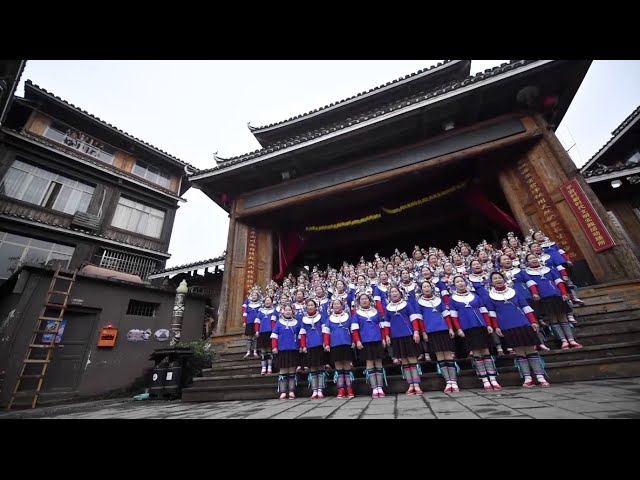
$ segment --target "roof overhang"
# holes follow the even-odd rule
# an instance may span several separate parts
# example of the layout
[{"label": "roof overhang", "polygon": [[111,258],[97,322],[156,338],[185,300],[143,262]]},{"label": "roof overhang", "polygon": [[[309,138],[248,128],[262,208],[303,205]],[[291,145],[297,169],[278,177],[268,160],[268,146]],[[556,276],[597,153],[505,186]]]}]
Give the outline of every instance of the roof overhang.
[{"label": "roof overhang", "polygon": [[[535,84],[542,82],[561,97],[556,112],[555,123],[559,123],[567,110],[590,65],[591,61],[538,60],[497,74],[481,80],[471,82],[423,100],[414,102],[405,102],[402,107],[344,127],[302,142],[226,166],[222,164],[217,169],[197,174],[190,177],[193,186],[202,190],[219,205],[226,209],[218,197],[218,192],[226,192],[230,185],[241,186],[247,173],[260,175],[262,166],[282,163],[283,159],[294,158],[301,164],[306,160],[316,158],[322,149],[338,142],[346,146],[346,140],[358,134],[364,137],[370,130],[395,123],[412,115],[427,121],[439,121],[437,114],[444,112],[458,112],[477,107],[480,98],[493,107],[502,100],[502,111],[513,111],[515,99],[506,98],[514,88],[521,88],[531,83]],[[329,158],[325,168],[331,168],[331,158]]]},{"label": "roof overhang", "polygon": [[79,116],[99,128],[104,129],[116,135],[124,141],[135,144],[138,147],[156,157],[179,168],[184,171],[184,167],[196,169],[185,162],[184,162],[151,145],[136,138],[103,121],[81,109],[72,105],[51,93],[33,84],[30,80],[25,83],[25,99],[36,102],[40,101],[49,102],[65,110],[75,116]]},{"label": "roof overhang", "polygon": [[152,274],[147,277],[149,280],[161,278],[170,277],[183,273],[187,273],[199,270],[201,270],[218,266],[224,266],[225,258],[218,260],[205,263],[192,265],[183,267],[177,267],[174,269],[167,269],[157,273]]},{"label": "roof overhang", "polygon": [[585,177],[585,181],[589,184],[593,184],[623,177],[626,177],[640,174],[640,166],[636,167],[630,168],[609,172],[606,172],[598,175],[594,175],[589,177]]},{"label": "roof overhang", "polygon": [[3,124],[9,109],[22,74],[26,65],[27,60],[4,60],[0,62],[3,68],[0,71],[4,70],[3,75],[0,76],[0,80],[4,82],[3,88],[0,92],[0,125]]},{"label": "roof overhang", "polygon": [[609,140],[607,144],[588,161],[580,170],[581,173],[586,173],[589,168],[596,162],[602,159],[610,152],[619,141],[621,141],[624,136],[633,129],[636,125],[640,125],[640,115],[637,115],[633,120]]},{"label": "roof overhang", "polygon": [[56,232],[75,237],[87,239],[97,243],[103,244],[114,245],[120,248],[132,250],[150,255],[159,259],[162,258],[167,259],[171,257],[170,254],[153,250],[143,247],[121,242],[97,235],[93,235],[80,230],[67,228],[59,226],[47,224],[28,218],[18,217],[0,213],[0,219],[31,226],[50,231]]},{"label": "roof overhang", "polygon": [[305,130],[310,130],[309,126],[319,122],[324,122],[324,118],[341,115],[345,118],[357,109],[366,108],[378,99],[401,95],[411,89],[417,91],[432,88],[450,81],[463,79],[469,75],[472,60],[452,60],[427,69],[415,75],[408,75],[404,78],[386,84],[317,110],[304,114],[273,124],[261,127],[250,127],[251,132],[261,144],[265,145],[284,135],[292,135],[288,133],[279,133],[279,131],[291,132]]}]

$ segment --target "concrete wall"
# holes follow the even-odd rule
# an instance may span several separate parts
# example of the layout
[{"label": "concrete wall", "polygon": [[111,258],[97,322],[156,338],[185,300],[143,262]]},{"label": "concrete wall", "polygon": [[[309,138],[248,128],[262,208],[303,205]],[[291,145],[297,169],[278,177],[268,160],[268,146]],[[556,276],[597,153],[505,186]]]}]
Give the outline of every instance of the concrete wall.
[{"label": "concrete wall", "polygon": [[[78,276],[70,297],[72,299],[82,299],[82,306],[71,307],[68,312],[90,321],[92,325],[84,325],[87,340],[81,345],[75,345],[78,359],[65,366],[65,375],[78,375],[79,379],[70,390],[59,390],[55,374],[45,379],[45,391],[89,396],[130,389],[135,383],[143,386],[148,382],[145,376],[154,363],[148,357],[154,349],[167,346],[169,342],[158,342],[153,335],[147,342],[135,343],[127,342],[127,332],[131,329],[150,329],[154,332],[162,328],[169,329],[175,293],[137,285],[112,282],[94,278]],[[7,401],[20,370],[25,352],[50,283],[52,272],[27,268],[22,273],[28,278],[23,288],[0,299],[0,312],[5,312],[9,307],[17,309],[7,329],[9,339],[0,345],[0,371],[6,370],[5,379],[1,400]],[[183,341],[197,340],[201,338],[206,299],[195,296],[187,296],[182,334]],[[130,299],[159,304],[155,317],[135,316],[126,314]],[[115,347],[110,349],[96,347],[100,330],[108,324],[119,329]],[[70,345],[65,345],[64,350],[55,350],[58,356],[68,354]],[[61,343],[65,344],[66,331]]]}]

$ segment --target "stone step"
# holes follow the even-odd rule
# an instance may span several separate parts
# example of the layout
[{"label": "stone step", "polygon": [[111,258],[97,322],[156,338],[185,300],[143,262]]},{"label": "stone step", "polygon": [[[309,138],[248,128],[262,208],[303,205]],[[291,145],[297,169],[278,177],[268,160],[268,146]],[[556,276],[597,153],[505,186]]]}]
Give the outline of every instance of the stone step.
[{"label": "stone step", "polygon": [[243,340],[242,344],[241,345],[231,346],[222,352],[220,353],[225,356],[229,355],[233,355],[240,354],[242,357],[245,353],[246,355],[247,347],[246,340]]},{"label": "stone step", "polygon": [[[577,326],[573,332],[575,337],[579,343],[585,346],[594,346],[610,344],[616,344],[624,342],[631,342],[640,340],[640,328],[636,327],[630,328],[624,331],[617,329],[603,329],[586,333]],[[560,348],[561,342],[554,337],[548,337],[545,343],[549,348]]]},{"label": "stone step", "polygon": [[[568,382],[613,378],[637,377],[640,367],[640,355],[628,355],[605,359],[601,358],[547,363],[547,372],[550,380],[553,384]],[[256,383],[248,378],[242,383],[227,386],[217,385],[214,378],[205,378],[182,391],[182,402],[264,399],[278,398],[276,390],[277,376],[271,375],[266,383]],[[429,391],[441,391],[444,387],[444,381],[441,376],[435,373],[425,373],[422,377],[421,387],[428,399]],[[499,379],[502,386],[514,386],[521,385],[522,381],[516,368],[512,366],[501,369]],[[459,375],[459,386],[463,389],[478,389],[481,385],[472,370],[462,370]],[[386,393],[404,393],[408,384],[398,375],[387,375],[388,384],[385,388]],[[371,391],[363,378],[355,378],[354,389],[357,396],[369,396]],[[296,390],[297,397],[311,396],[304,378],[300,378]],[[326,395],[336,396],[336,386],[328,381]],[[537,386],[532,390],[543,390]]]},{"label": "stone step", "polygon": [[576,316],[577,324],[579,326],[584,326],[594,324],[601,324],[606,322],[611,323],[617,323],[624,324],[628,322],[640,321],[640,311],[632,312],[625,314],[617,314],[619,313],[608,315],[591,315],[584,317]]},{"label": "stone step", "polygon": [[[575,307],[576,318],[578,316],[584,317],[585,316],[605,314],[616,312],[640,311],[640,301],[635,301],[629,302],[625,301],[621,302],[610,303],[588,306],[583,306]],[[535,311],[535,304],[534,306],[533,305]]]},{"label": "stone step", "polygon": [[[636,332],[640,325],[640,310],[630,315],[618,316],[614,316],[610,319],[602,316],[577,317],[578,323],[575,329],[575,334],[579,340],[592,333],[599,332],[609,335],[619,331],[622,333],[627,332]],[[240,365],[253,361],[254,363],[258,360],[253,357],[247,359],[243,358],[246,352],[243,348],[240,353],[229,353],[223,352],[218,354],[216,364]],[[598,342],[603,343],[617,343],[614,337],[602,337],[601,341],[596,338],[588,345],[593,345]],[[628,341],[622,335],[619,341]]]},{"label": "stone step", "polygon": [[229,353],[225,352],[221,353],[216,358],[221,361],[249,361],[252,359],[256,360],[255,357],[250,356],[247,360],[244,357],[246,353],[246,349],[241,352],[237,353]]},{"label": "stone step", "polygon": [[[542,353],[546,364],[594,358],[600,358],[605,359],[613,357],[640,354],[640,338],[639,340],[615,344],[587,346],[576,349],[562,350],[558,349]],[[260,375],[260,364],[256,362],[248,362],[244,365],[228,366],[221,367],[217,366],[203,371],[203,377],[194,379],[195,383],[202,382],[204,378],[213,378],[230,386],[251,377],[257,383],[269,383],[269,375]],[[500,372],[505,368],[509,368],[513,366],[514,357],[510,355],[496,357],[496,364]],[[457,359],[457,363],[462,371],[474,369],[470,358]],[[424,373],[437,372],[437,363],[433,362],[421,362],[421,367]],[[385,365],[385,369],[389,375],[401,374],[400,367],[395,364]],[[353,369],[355,377],[364,377],[364,369],[361,365]],[[333,376],[333,371],[328,369],[329,374]],[[301,373],[301,377],[305,375]]]},{"label": "stone step", "polygon": [[577,324],[574,324],[575,330],[581,334],[585,334],[597,332],[622,332],[631,331],[640,328],[640,316],[630,316],[626,317],[620,317],[616,319],[599,319],[593,318],[588,321],[584,321],[578,318]]},{"label": "stone step", "polygon": [[611,305],[616,305],[620,304],[631,303],[626,301],[631,299],[631,302],[637,302],[640,298],[640,294],[639,296],[625,299],[625,297],[596,297],[588,299],[583,299],[586,305],[573,305],[578,312],[586,309],[589,307],[601,307]]},{"label": "stone step", "polygon": [[604,312],[600,312],[584,313],[576,312],[575,316],[579,323],[589,322],[591,321],[609,319],[615,320],[621,318],[625,318],[629,317],[634,318],[640,318],[640,308],[625,306],[622,308]]},{"label": "stone step", "polygon": [[640,292],[640,281],[636,280],[629,281],[613,282],[607,284],[593,285],[579,288],[579,296],[583,296],[588,297],[602,295],[611,295],[630,294]]}]

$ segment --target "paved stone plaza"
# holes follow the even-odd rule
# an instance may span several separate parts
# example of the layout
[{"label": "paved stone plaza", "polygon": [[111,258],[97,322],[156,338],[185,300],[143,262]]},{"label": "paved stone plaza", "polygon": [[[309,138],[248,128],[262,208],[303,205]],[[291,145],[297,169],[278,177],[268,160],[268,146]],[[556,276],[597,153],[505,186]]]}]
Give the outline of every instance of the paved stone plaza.
[{"label": "paved stone plaza", "polygon": [[538,387],[531,389],[509,387],[499,392],[479,390],[469,390],[451,394],[440,392],[427,392],[421,396],[392,395],[381,399],[362,396],[347,400],[332,398],[313,400],[306,398],[282,401],[277,399],[202,403],[182,403],[178,401],[133,401],[129,399],[114,400],[41,408],[35,410],[0,413],[0,418],[134,419],[320,419],[476,419],[480,418],[549,419],[575,419],[608,418],[617,419],[640,418],[640,377],[634,378],[558,384],[546,389]]}]

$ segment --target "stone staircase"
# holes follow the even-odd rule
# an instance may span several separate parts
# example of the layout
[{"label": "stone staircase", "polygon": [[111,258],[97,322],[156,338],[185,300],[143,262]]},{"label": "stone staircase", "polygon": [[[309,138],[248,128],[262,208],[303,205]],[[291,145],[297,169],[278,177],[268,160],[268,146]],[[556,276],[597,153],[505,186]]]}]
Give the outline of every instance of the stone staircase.
[{"label": "stone staircase", "polygon": [[[577,325],[574,331],[576,338],[585,347],[580,349],[560,350],[559,342],[551,337],[546,344],[553,350],[543,354],[551,384],[557,383],[586,380],[640,376],[640,281],[586,287],[580,290],[579,295],[586,304],[576,308]],[[202,377],[196,378],[191,386],[183,390],[182,401],[209,401],[276,398],[277,374],[260,376],[260,360],[255,358],[243,359],[246,352],[246,343],[240,336],[227,339],[225,344],[219,343],[213,346],[219,354],[212,368],[204,371]],[[510,355],[496,358],[500,383],[505,386],[520,386],[522,381]],[[422,387],[424,391],[441,391],[444,387],[444,380],[437,373],[435,362],[422,362]],[[459,385],[462,389],[481,388],[469,359],[459,359]],[[388,386],[384,389],[389,393],[404,393],[407,387],[398,366],[386,365]],[[370,395],[370,388],[365,382],[363,368],[354,368],[355,381],[354,388],[356,395]],[[299,373],[298,377],[297,396],[309,396],[310,392],[307,387],[306,375]],[[331,396],[337,394],[333,382],[328,382],[326,393]]]}]

